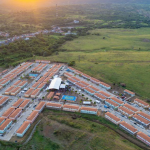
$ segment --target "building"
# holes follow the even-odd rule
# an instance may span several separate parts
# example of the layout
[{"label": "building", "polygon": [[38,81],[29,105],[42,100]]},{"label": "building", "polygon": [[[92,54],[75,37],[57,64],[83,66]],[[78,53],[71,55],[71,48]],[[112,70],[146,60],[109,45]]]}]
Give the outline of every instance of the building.
[{"label": "building", "polygon": [[106,99],[107,98],[98,93],[95,93],[94,96],[98,99],[102,101],[105,101]]},{"label": "building", "polygon": [[7,118],[15,111],[15,108],[11,107],[5,111],[2,116],[2,117]]},{"label": "building", "polygon": [[103,82],[99,82],[101,83],[99,85],[107,90],[111,89],[111,86]]},{"label": "building", "polygon": [[0,117],[0,125],[2,125],[2,124],[5,120],[5,118],[4,117]]},{"label": "building", "polygon": [[145,102],[144,101],[137,98],[135,100],[134,98],[134,103],[135,103],[144,108],[149,108],[149,104]]},{"label": "building", "polygon": [[83,89],[86,87],[84,84],[78,82],[75,84],[78,88]]},{"label": "building", "polygon": [[36,89],[39,85],[40,83],[41,82],[36,82],[33,86],[32,84],[32,88]]},{"label": "building", "polygon": [[23,137],[27,131],[30,127],[31,126],[29,121],[25,121],[20,127],[17,131],[16,134],[18,137]]},{"label": "building", "polygon": [[78,112],[79,110],[79,106],[72,105],[68,105],[66,104],[64,105],[63,106],[63,110],[65,111]]},{"label": "building", "polygon": [[11,91],[11,95],[15,96],[16,95],[21,91],[21,88],[20,87],[16,87]]},{"label": "building", "polygon": [[46,83],[42,83],[37,87],[39,89],[43,89],[45,87]]},{"label": "building", "polygon": [[118,126],[119,122],[121,122],[121,119],[117,117],[111,113],[110,112],[106,112],[105,114],[105,118],[109,120],[115,124],[117,124]]},{"label": "building", "polygon": [[50,100],[53,98],[54,94],[54,92],[50,92],[47,96],[47,99]]},{"label": "building", "polygon": [[43,110],[46,104],[45,102],[41,102],[36,106],[35,110],[39,111],[39,113]]},{"label": "building", "polygon": [[110,99],[114,102],[118,104],[120,106],[121,106],[125,103],[124,102],[115,97],[111,97]]},{"label": "building", "polygon": [[47,104],[46,102],[46,108],[54,109],[58,109],[61,110],[62,106],[62,104],[56,103],[52,103],[48,102]]},{"label": "building", "polygon": [[30,104],[30,100],[26,99],[27,100],[23,100],[25,101],[18,107],[23,110]]},{"label": "building", "polygon": [[111,97],[111,95],[103,91],[101,91],[98,93],[107,98],[109,98]]},{"label": "building", "polygon": [[10,87],[6,90],[4,94],[6,95],[10,95],[11,91],[16,87],[12,86]]},{"label": "building", "polygon": [[79,82],[71,78],[67,78],[67,81],[73,84],[77,84],[75,83]]},{"label": "building", "polygon": [[90,95],[93,96],[95,92],[94,90],[93,90],[88,87],[86,87],[85,89],[84,87],[84,91]]},{"label": "building", "polygon": [[12,120],[11,119],[7,119],[4,121],[5,122],[1,124],[0,127],[0,133],[3,134],[5,133],[8,128],[12,125]]},{"label": "building", "polygon": [[96,92],[99,92],[101,90],[93,86],[89,86],[89,88]]},{"label": "building", "polygon": [[18,86],[21,88],[23,88],[29,83],[27,81],[25,81],[21,82]]},{"label": "building", "polygon": [[23,81],[19,80],[12,85],[17,86]]},{"label": "building", "polygon": [[27,89],[29,90],[23,95],[28,98],[29,96],[30,98],[30,94],[35,90],[32,88],[31,89]]},{"label": "building", "polygon": [[124,107],[135,113],[139,112],[139,110],[132,106],[126,103],[126,104],[123,105],[123,107]]},{"label": "building", "polygon": [[92,114],[98,115],[97,114],[98,109],[97,108],[87,107],[81,107],[80,110],[81,113]]},{"label": "building", "polygon": [[8,102],[9,98],[10,97],[4,97],[0,99],[0,106],[2,106],[6,104]]},{"label": "building", "polygon": [[133,97],[134,95],[135,97],[135,93],[130,91],[126,89],[125,88],[124,93],[126,93]]},{"label": "building", "polygon": [[27,118],[27,122],[28,121],[32,124],[38,116],[39,114],[39,112],[35,110],[33,111],[32,112]]},{"label": "building", "polygon": [[12,106],[12,107],[16,108],[20,106],[23,102],[24,100],[20,98],[20,99],[17,100]]},{"label": "building", "polygon": [[134,114],[135,113],[126,108],[122,106],[121,105],[118,109],[118,111],[122,113],[122,114],[127,116],[128,117],[132,117]]},{"label": "building", "polygon": [[20,115],[22,113],[22,109],[18,108],[9,116],[9,119],[14,120],[16,120]]},{"label": "building", "polygon": [[119,106],[118,104],[108,99],[105,101],[105,104],[112,108],[117,110]]},{"label": "building", "polygon": [[147,120],[150,121],[150,115],[147,114],[141,111],[140,110],[137,114]]},{"label": "building", "polygon": [[150,125],[150,121],[147,120],[140,116],[136,114],[132,116],[133,121],[134,120],[145,127],[148,127]]},{"label": "building", "polygon": [[97,79],[92,77],[91,76],[90,81],[98,85],[100,84],[100,81]]},{"label": "building", "polygon": [[123,121],[119,123],[119,127],[120,127],[124,130],[131,134],[132,135],[134,135],[139,131],[131,125],[129,124],[124,121]]},{"label": "building", "polygon": [[59,88],[61,84],[62,79],[60,78],[54,78],[51,82],[48,89],[52,90],[50,89],[59,90]]},{"label": "building", "polygon": [[147,145],[150,146],[150,137],[142,132],[138,132],[136,136],[136,138],[143,142]]},{"label": "building", "polygon": [[40,89],[35,89],[31,94],[31,98],[35,98],[39,95],[40,91]]}]

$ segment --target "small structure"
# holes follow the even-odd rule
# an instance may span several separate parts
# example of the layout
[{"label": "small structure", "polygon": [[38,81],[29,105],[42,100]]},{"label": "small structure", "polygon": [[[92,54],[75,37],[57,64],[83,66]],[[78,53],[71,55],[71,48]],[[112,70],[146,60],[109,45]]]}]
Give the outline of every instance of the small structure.
[{"label": "small structure", "polygon": [[39,95],[40,91],[40,89],[35,89],[31,94],[31,98],[35,98]]},{"label": "small structure", "polygon": [[124,102],[115,97],[111,97],[110,99],[114,102],[118,104],[120,106],[121,106],[125,103]]},{"label": "small structure", "polygon": [[119,123],[119,127],[120,127],[129,133],[133,135],[135,135],[138,131],[138,130],[129,124],[124,121],[123,121]]},{"label": "small structure", "polygon": [[28,98],[29,96],[30,98],[30,94],[35,90],[32,88],[31,89],[27,89],[29,90],[23,95]]},{"label": "small structure", "polygon": [[106,113],[105,114],[105,118],[106,118],[115,124],[117,124],[118,126],[119,122],[121,122],[121,119],[112,114],[113,113],[108,112]]},{"label": "small structure", "polygon": [[130,91],[126,89],[125,88],[124,93],[126,93],[133,97],[134,95],[135,97],[135,93]]},{"label": "small structure", "polygon": [[31,126],[29,121],[25,121],[20,127],[17,131],[16,133],[18,137],[23,137],[27,131],[30,127]]},{"label": "small structure", "polygon": [[35,110],[27,117],[27,121],[28,121],[32,124],[38,116],[39,114],[39,112]]},{"label": "small structure", "polygon": [[5,123],[2,123],[1,127],[0,125],[0,133],[3,134],[5,133],[7,129],[11,126],[12,122],[12,120],[11,119],[7,119],[3,122]]},{"label": "small structure", "polygon": [[79,110],[79,106],[72,105],[68,105],[66,103],[63,107],[64,112],[65,111],[78,112]]},{"label": "small structure", "polygon": [[105,101],[105,104],[114,109],[118,109],[119,105],[116,103],[108,99]]},{"label": "small structure", "polygon": [[53,98],[54,94],[54,92],[50,92],[47,97],[48,100],[51,100]]},{"label": "small structure", "polygon": [[0,106],[2,106],[8,102],[9,98],[10,97],[4,97],[0,99]]},{"label": "small structure", "polygon": [[2,117],[7,118],[15,111],[15,108],[11,107],[5,111],[2,116]]},{"label": "small structure", "polygon": [[135,100],[134,98],[134,103],[138,104],[138,105],[143,107],[144,108],[149,108],[149,104],[137,98]]},{"label": "small structure", "polygon": [[133,121],[134,120],[145,127],[148,127],[150,125],[150,121],[147,120],[140,116],[136,114],[133,116],[132,117]]},{"label": "small structure", "polygon": [[26,99],[27,100],[23,100],[25,101],[18,107],[23,110],[29,105],[30,101],[30,100]]},{"label": "small structure", "polygon": [[62,104],[56,103],[52,103],[48,102],[47,104],[46,102],[46,108],[54,109],[58,109],[61,110],[62,106]]},{"label": "small structure", "polygon": [[146,145],[150,146],[150,137],[142,132],[138,132],[136,138],[145,143]]},{"label": "small structure", "polygon": [[135,113],[139,112],[139,110],[132,106],[126,103],[126,104],[123,105],[123,107],[124,107]]},{"label": "small structure", "polygon": [[99,85],[107,90],[111,89],[111,86],[103,82],[99,82],[101,83]]},{"label": "small structure", "polygon": [[81,107],[80,110],[81,113],[92,114],[98,115],[97,114],[98,109],[97,108],[87,107]]},{"label": "small structure", "polygon": [[25,100],[21,99],[19,99],[11,106],[15,108],[16,108],[20,106],[23,102]]},{"label": "small structure", "polygon": [[93,90],[88,87],[86,87],[85,89],[84,87],[84,91],[90,95],[93,96],[95,92],[94,90]]},{"label": "small structure", "polygon": [[9,116],[9,119],[13,120],[17,120],[15,119],[18,118],[22,112],[22,109],[18,108]]},{"label": "small structure", "polygon": [[21,91],[21,88],[20,87],[16,87],[11,91],[11,95],[15,96],[16,95]]},{"label": "small structure", "polygon": [[57,96],[54,96],[53,98],[54,100],[58,100],[61,99]]},{"label": "small structure", "polygon": [[150,115],[147,114],[141,111],[140,110],[137,114],[147,120],[150,121]]},{"label": "small structure", "polygon": [[128,109],[124,107],[120,106],[118,109],[119,113],[120,112],[128,117],[132,117],[134,114],[134,112],[133,112]]},{"label": "small structure", "polygon": [[109,98],[111,97],[111,95],[103,91],[101,91],[98,93],[107,98]]},{"label": "small structure", "polygon": [[98,93],[95,93],[94,96],[98,99],[104,102],[106,99],[107,98],[102,95]]},{"label": "small structure", "polygon": [[4,117],[0,117],[0,125],[2,125],[2,124],[5,120],[5,118]]},{"label": "small structure", "polygon": [[35,110],[39,111],[39,113],[42,112],[42,111],[44,108],[46,104],[45,102],[41,102],[36,106]]}]

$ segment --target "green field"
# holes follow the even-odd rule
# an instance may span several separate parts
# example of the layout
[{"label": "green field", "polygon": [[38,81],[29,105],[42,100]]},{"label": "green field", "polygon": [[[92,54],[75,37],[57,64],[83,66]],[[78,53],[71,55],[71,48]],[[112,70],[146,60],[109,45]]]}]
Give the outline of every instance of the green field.
[{"label": "green field", "polygon": [[[143,42],[142,40],[144,39],[147,41],[150,39],[149,28],[145,28],[141,29],[135,29],[130,30],[120,29],[102,29],[90,31],[92,33],[99,33],[103,35],[103,36],[99,36],[93,35],[79,37],[79,38],[72,41],[66,42],[60,49],[67,49],[67,51],[61,52],[57,55],[53,55],[49,57],[37,57],[37,59],[47,59],[52,61],[65,62],[75,61],[76,63],[75,68],[80,70],[90,75],[95,77],[108,83],[116,83],[114,84],[124,83],[126,84],[126,88],[132,90],[145,99],[150,98],[150,91],[149,93],[150,81],[149,75],[150,73],[150,52],[148,51],[150,44],[150,42]],[[134,50],[129,48],[134,46]],[[106,39],[101,38],[105,35]],[[103,47],[108,47],[104,49]],[[139,51],[139,47],[141,48]],[[128,36],[128,41],[127,39]]]},{"label": "green field", "polygon": [[126,140],[120,136],[110,129],[102,125],[88,121],[87,120],[82,118],[72,119],[72,113],[58,111],[44,110],[43,115],[42,121],[41,122],[38,126],[36,131],[32,139],[25,145],[20,148],[20,150],[24,150],[28,149],[35,150],[33,149],[40,150],[80,150],[78,149],[88,150],[92,149],[93,150],[107,150],[105,149],[114,150],[141,150],[140,148]]},{"label": "green field", "polygon": [[[62,45],[62,49],[73,50],[140,50],[150,50],[150,28],[141,28],[139,29],[98,29],[90,31],[88,32],[92,33],[88,36],[82,37],[78,37],[80,38],[73,40],[75,41],[67,42],[63,47]],[[95,35],[92,34],[99,33],[99,36]],[[105,39],[102,38],[105,37]]]}]

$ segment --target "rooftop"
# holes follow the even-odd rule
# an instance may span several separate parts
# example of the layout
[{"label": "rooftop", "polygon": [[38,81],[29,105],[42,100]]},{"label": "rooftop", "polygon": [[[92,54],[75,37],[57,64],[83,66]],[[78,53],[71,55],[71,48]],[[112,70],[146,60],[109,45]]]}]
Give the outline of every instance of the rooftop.
[{"label": "rooftop", "polygon": [[134,100],[134,101],[138,101],[137,102],[142,104],[146,106],[149,106],[149,104],[145,102],[144,101],[137,98],[135,99]]},{"label": "rooftop", "polygon": [[150,137],[142,132],[138,132],[137,135],[141,137],[150,143]]},{"label": "rooftop", "polygon": [[87,107],[81,107],[81,110],[94,111],[96,111],[97,113],[98,109],[97,108]]},{"label": "rooftop", "polygon": [[118,122],[122,120],[111,113],[109,112],[107,112],[104,114],[108,116],[117,122]]},{"label": "rooftop", "polygon": [[77,109],[79,109],[79,106],[72,105],[68,105],[66,104],[62,107],[64,108]]},{"label": "rooftop", "polygon": [[41,111],[40,110],[45,106],[45,102],[41,102],[36,106],[35,110]]},{"label": "rooftop", "polygon": [[13,120],[9,119],[6,119],[2,125],[0,126],[0,130],[4,130],[7,125]]},{"label": "rooftop", "polygon": [[29,121],[25,121],[17,131],[16,133],[22,134],[26,128],[27,128],[30,123]]},{"label": "rooftop", "polygon": [[136,114],[133,116],[133,117],[139,120],[145,124],[150,124],[150,121],[147,120],[140,116]]}]

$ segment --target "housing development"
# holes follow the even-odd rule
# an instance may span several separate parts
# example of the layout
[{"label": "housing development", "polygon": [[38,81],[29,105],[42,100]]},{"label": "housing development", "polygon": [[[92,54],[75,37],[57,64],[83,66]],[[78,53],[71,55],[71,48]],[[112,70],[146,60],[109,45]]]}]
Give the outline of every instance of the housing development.
[{"label": "housing development", "polygon": [[[31,126],[35,121],[39,115],[45,108],[50,109],[56,109],[62,111],[77,112],[81,113],[97,115],[99,116],[102,111],[106,119],[119,126],[123,130],[134,136],[139,140],[150,146],[150,136],[149,138],[150,130],[150,108],[149,104],[137,98],[133,92],[126,89],[123,92],[123,96],[120,96],[114,92],[111,86],[80,71],[61,63],[49,63],[51,61],[37,60],[34,62],[25,62],[16,67],[12,70],[1,73],[0,86],[0,105],[1,109],[0,114],[0,139],[3,140],[8,141],[14,136],[22,138],[26,133]],[[75,91],[75,95],[72,94],[72,91]]]}]

